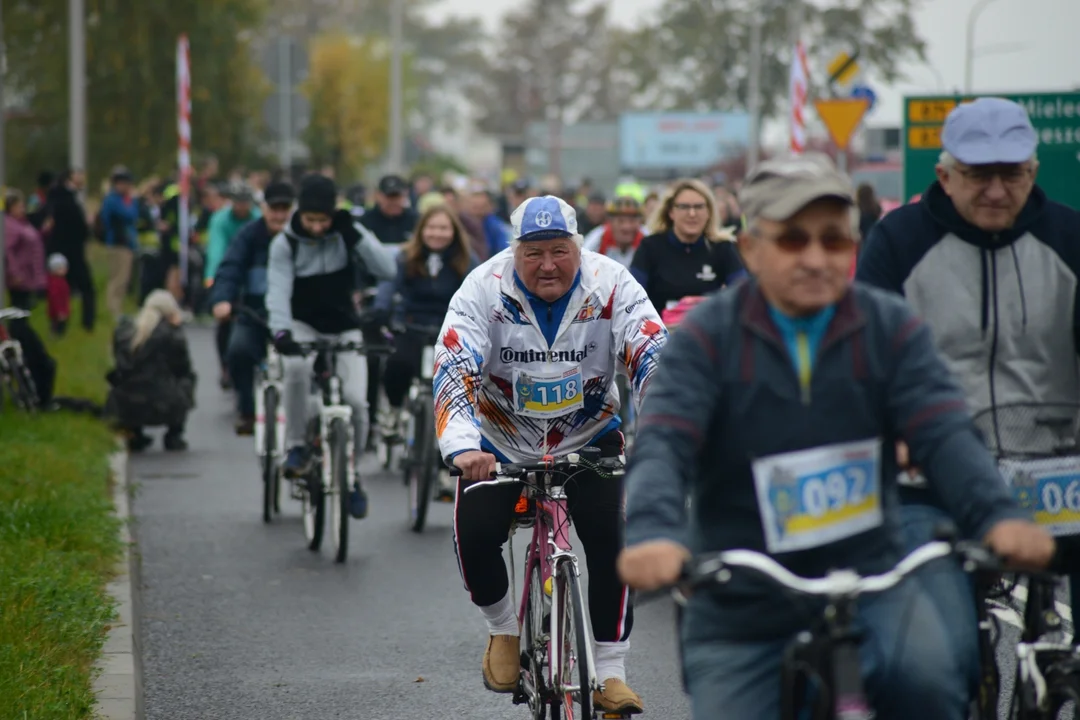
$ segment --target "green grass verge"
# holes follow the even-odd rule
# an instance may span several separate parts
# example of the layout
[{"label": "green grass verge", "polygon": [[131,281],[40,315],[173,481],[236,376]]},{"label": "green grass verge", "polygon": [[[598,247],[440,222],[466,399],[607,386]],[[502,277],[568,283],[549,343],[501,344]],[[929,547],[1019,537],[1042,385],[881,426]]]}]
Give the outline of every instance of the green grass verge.
[{"label": "green grass verge", "polygon": [[[92,666],[99,655],[115,608],[104,590],[121,552],[117,520],[113,514],[107,458],[115,448],[115,435],[101,420],[67,413],[27,415],[7,405],[0,412],[0,669],[0,718],[19,720],[65,720],[93,716]],[[111,366],[112,321],[102,307],[95,332],[85,333],[76,320],[62,340],[49,337],[43,307],[38,307],[33,322],[59,364],[56,394],[86,397],[102,403],[108,389],[103,376]],[[93,253],[95,269],[102,268],[99,253]],[[80,300],[73,300],[76,318]]]}]

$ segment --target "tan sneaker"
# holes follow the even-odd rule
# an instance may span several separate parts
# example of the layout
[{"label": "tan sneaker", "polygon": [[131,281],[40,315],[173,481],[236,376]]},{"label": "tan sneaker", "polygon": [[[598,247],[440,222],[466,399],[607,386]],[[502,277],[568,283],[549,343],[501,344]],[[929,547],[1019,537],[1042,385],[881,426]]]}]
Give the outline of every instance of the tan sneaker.
[{"label": "tan sneaker", "polygon": [[512,693],[516,688],[519,680],[521,668],[520,649],[520,637],[511,635],[490,635],[482,663],[484,685],[491,691],[499,693]]},{"label": "tan sneaker", "polygon": [[642,699],[621,680],[613,678],[609,678],[602,683],[603,692],[593,691],[593,706],[602,712],[628,714],[638,714],[644,711]]}]

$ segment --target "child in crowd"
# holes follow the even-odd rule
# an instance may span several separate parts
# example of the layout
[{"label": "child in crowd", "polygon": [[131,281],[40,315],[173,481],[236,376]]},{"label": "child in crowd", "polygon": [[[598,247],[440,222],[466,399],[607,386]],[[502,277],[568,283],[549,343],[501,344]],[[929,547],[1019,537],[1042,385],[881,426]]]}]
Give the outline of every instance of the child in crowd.
[{"label": "child in crowd", "polygon": [[70,313],[70,290],[66,277],[68,270],[68,261],[62,254],[54,253],[49,256],[47,264],[49,272],[47,283],[47,308],[53,334],[58,337],[64,334]]}]

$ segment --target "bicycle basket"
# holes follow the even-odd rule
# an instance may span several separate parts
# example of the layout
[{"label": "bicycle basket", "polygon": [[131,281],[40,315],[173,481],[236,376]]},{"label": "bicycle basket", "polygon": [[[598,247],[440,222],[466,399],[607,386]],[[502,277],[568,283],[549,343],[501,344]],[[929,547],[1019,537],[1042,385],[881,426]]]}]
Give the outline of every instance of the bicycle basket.
[{"label": "bicycle basket", "polygon": [[988,448],[999,459],[1030,459],[1080,455],[1080,403],[1009,403],[986,409],[976,414],[973,419],[975,426],[982,434]]}]

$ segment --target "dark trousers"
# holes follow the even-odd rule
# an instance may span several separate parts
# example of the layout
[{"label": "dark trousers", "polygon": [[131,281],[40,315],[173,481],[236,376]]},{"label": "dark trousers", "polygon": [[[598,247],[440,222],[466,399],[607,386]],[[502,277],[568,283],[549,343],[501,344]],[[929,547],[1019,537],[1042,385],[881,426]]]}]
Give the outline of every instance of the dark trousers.
[{"label": "dark trousers", "polygon": [[256,366],[266,357],[268,334],[263,328],[241,320],[233,324],[227,347],[226,357],[227,367],[237,395],[239,415],[244,418],[255,417],[254,379]]},{"label": "dark trousers", "polygon": [[367,394],[369,421],[370,423],[369,427],[374,428],[378,426],[378,410],[379,390],[381,386],[381,378],[383,374],[384,356],[373,355],[367,358],[368,376]]},{"label": "dark trousers", "polygon": [[[41,403],[46,404],[52,400],[56,373],[56,362],[48,353],[41,339],[31,326],[28,319],[14,319],[7,321],[10,337],[20,343],[24,362],[34,382]],[[10,292],[11,305],[26,310],[31,310],[32,298],[30,291],[14,291]]]},{"label": "dark trousers", "polygon": [[96,315],[96,290],[93,283],[92,275],[84,255],[73,253],[63,253],[68,261],[69,266],[66,278],[72,294],[81,297],[82,309],[82,327],[88,331],[93,329]]},{"label": "dark trousers", "polygon": [[229,340],[233,324],[231,320],[218,321],[216,328],[215,343],[220,365],[223,371],[227,368],[227,352],[229,344]]},{"label": "dark trousers", "polygon": [[400,409],[403,404],[412,383],[419,373],[424,345],[424,339],[413,333],[405,333],[395,338],[395,352],[387,359],[383,374],[383,383],[389,405],[393,408]]},{"label": "dark trousers", "polygon": [[[583,547],[589,574],[589,612],[596,642],[618,642],[628,638],[633,624],[633,608],[628,596],[628,589],[619,580],[616,569],[616,559],[622,547],[624,529],[623,496],[623,477],[602,478],[592,471],[580,471],[566,486],[568,510]],[[509,586],[507,568],[502,556],[502,546],[507,540],[517,501],[523,488],[518,483],[490,487],[466,494],[462,490],[468,483],[459,480],[456,500],[454,536],[461,574],[474,604],[480,607],[496,604],[507,594]],[[595,441],[605,457],[616,456],[622,452],[623,442],[621,432],[612,431]]]}]

